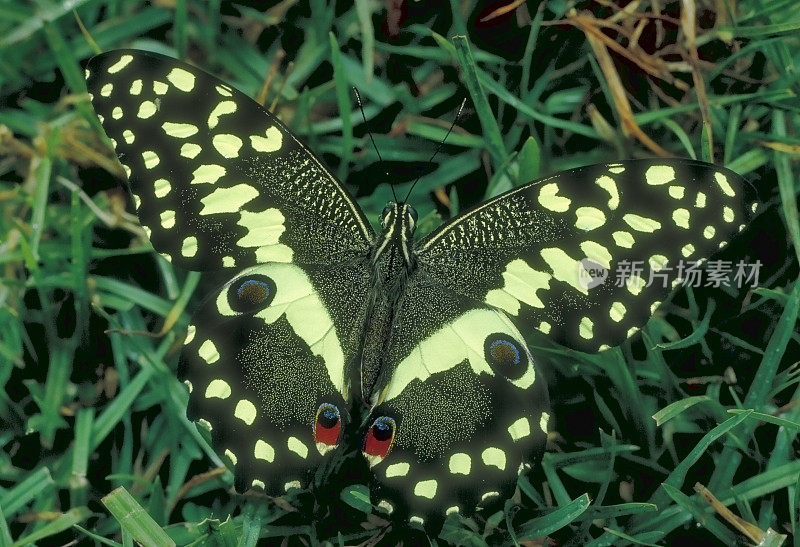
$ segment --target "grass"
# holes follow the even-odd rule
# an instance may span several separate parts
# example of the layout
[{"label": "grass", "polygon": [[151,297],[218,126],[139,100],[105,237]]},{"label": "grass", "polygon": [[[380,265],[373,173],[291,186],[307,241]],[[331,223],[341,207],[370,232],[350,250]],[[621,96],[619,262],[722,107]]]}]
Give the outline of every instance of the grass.
[{"label": "grass", "polygon": [[[97,48],[140,47],[189,59],[254,97],[261,96],[349,185],[372,220],[392,196],[365,132],[370,128],[402,197],[417,173],[423,174],[412,199],[420,214],[419,231],[430,231],[449,215],[523,182],[570,167],[622,158],[668,154],[719,161],[751,180],[768,208],[725,254],[760,259],[765,267],[754,291],[683,290],[657,312],[638,337],[599,355],[582,355],[536,339],[529,341],[546,368],[554,411],[549,451],[500,512],[466,521],[451,518],[434,544],[532,544],[547,535],[566,545],[680,544],[692,540],[721,544],[800,545],[800,461],[797,457],[800,409],[797,383],[800,231],[797,202],[800,143],[800,10],[793,0],[698,3],[692,1],[630,4],[627,12],[604,2],[587,2],[574,12],[566,2],[526,3],[503,15],[454,0],[436,9],[408,1],[405,20],[379,2],[282,4],[263,10],[219,0],[143,4],[119,0],[63,3],[6,3],[0,6],[0,441],[0,545],[88,543],[99,545],[255,545],[257,541],[349,545],[383,540],[391,521],[371,504],[364,484],[335,485],[324,505],[337,513],[312,515],[301,495],[276,503],[245,502],[227,492],[232,476],[185,414],[187,394],[173,373],[189,317],[208,285],[197,274],[177,271],[152,252],[131,210],[120,170],[87,100],[81,67]],[[427,162],[466,95],[467,109],[434,163]],[[367,123],[349,93],[350,85],[360,89]]]}]

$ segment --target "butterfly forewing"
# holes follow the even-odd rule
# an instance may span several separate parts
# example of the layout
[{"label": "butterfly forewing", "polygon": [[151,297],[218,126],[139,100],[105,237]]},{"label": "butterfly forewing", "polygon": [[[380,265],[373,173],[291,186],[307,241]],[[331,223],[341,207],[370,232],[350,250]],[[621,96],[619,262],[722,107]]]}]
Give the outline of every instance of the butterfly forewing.
[{"label": "butterfly forewing", "polygon": [[309,150],[302,145],[276,118],[247,96],[190,65],[157,54],[120,50],[95,56],[88,65],[88,87],[94,107],[126,171],[137,211],[154,247],[182,267],[195,270],[209,270],[230,267],[241,268],[264,262],[335,264],[367,253],[374,234],[359,207]]},{"label": "butterfly forewing", "polygon": [[521,329],[535,328],[567,347],[590,352],[618,345],[644,324],[661,301],[672,291],[672,282],[679,277],[680,267],[709,257],[744,227],[750,208],[744,197],[744,180],[730,170],[691,160],[666,159],[629,161],[585,167],[564,172],[503,194],[447,223],[419,244],[417,254],[421,267],[433,282],[466,296],[478,299],[505,311]]}]

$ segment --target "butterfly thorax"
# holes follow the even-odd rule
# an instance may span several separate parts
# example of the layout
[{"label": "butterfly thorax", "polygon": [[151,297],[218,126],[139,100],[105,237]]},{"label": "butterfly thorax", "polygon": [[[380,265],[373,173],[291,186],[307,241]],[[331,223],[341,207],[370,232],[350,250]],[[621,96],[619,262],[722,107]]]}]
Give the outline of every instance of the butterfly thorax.
[{"label": "butterfly thorax", "polygon": [[382,230],[374,245],[371,260],[373,271],[371,301],[367,313],[363,347],[361,354],[360,379],[362,400],[368,404],[374,397],[375,386],[379,383],[379,372],[384,369],[382,362],[390,339],[395,316],[409,276],[416,266],[416,262],[412,245],[417,216],[416,211],[407,204],[394,202],[385,208],[381,217]]}]

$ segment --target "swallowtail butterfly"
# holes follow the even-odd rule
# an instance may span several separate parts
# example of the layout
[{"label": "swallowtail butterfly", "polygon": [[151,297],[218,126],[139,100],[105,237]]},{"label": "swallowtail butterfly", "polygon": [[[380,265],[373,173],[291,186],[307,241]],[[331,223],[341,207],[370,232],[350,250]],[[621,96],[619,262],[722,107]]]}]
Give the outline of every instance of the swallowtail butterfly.
[{"label": "swallowtail butterfly", "polygon": [[391,203],[384,209],[377,234],[356,201],[312,153],[277,118],[247,96],[198,69],[163,55],[122,49],[93,57],[86,71],[93,106],[126,171],[139,218],[155,249],[177,266],[194,271],[229,270],[231,280],[201,308],[190,327],[181,360],[191,392],[190,405],[211,431],[215,447],[233,463],[238,488],[260,487],[273,496],[308,484],[310,472],[340,447],[357,445],[370,465],[377,483],[374,502],[399,518],[435,523],[453,511],[469,516],[482,501],[506,498],[513,490],[519,473],[542,453],[548,424],[548,395],[524,336],[535,329],[569,348],[592,353],[619,344],[641,327],[672,288],[634,273],[621,283],[602,280],[592,267],[642,260],[658,265],[708,257],[743,227],[748,209],[741,198],[742,178],[729,170],[701,162],[673,159],[627,161],[573,169],[508,191],[456,217],[421,239],[415,239],[417,214],[409,203]]}]

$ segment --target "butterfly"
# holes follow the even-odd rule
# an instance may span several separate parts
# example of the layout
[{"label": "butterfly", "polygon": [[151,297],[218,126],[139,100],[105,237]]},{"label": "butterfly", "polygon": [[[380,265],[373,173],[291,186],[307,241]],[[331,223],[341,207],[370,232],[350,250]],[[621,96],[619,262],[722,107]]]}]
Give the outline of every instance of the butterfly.
[{"label": "butterfly", "polygon": [[363,453],[375,479],[374,503],[394,516],[428,525],[453,512],[468,516],[480,505],[507,498],[513,491],[519,474],[539,457],[545,444],[550,410],[546,385],[525,339],[533,330],[578,351],[595,352],[621,344],[644,324],[673,287],[649,282],[645,273],[634,272],[615,283],[612,266],[642,260],[658,269],[682,260],[707,258],[744,227],[749,210],[741,190],[744,181],[732,171],[702,162],[679,159],[632,160],[578,168],[512,189],[450,220],[428,235],[416,238],[417,212],[408,202],[392,202],[383,210],[377,232],[354,198],[313,153],[275,116],[244,94],[197,68],[155,53],[117,49],[90,60],[86,74],[92,104],[126,172],[139,219],[154,248],[177,267],[198,271],[227,270],[231,279],[201,307],[190,326],[180,361],[192,408],[234,470],[238,489],[258,488],[274,496],[308,486],[310,473],[340,448],[354,447]]}]

